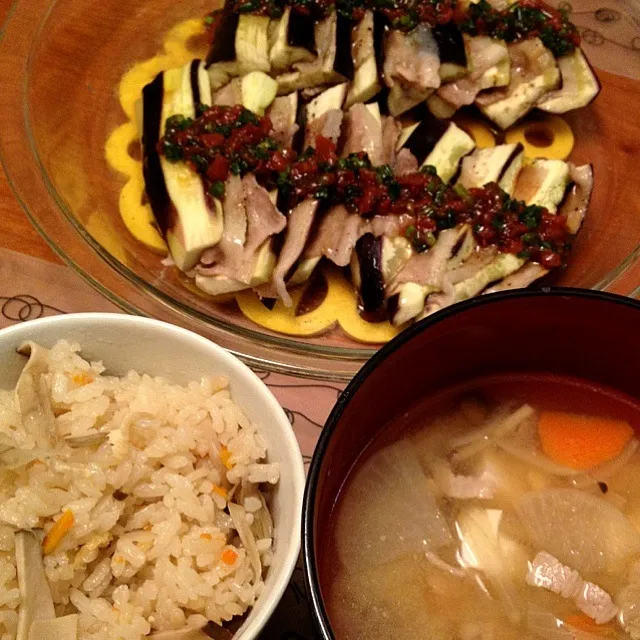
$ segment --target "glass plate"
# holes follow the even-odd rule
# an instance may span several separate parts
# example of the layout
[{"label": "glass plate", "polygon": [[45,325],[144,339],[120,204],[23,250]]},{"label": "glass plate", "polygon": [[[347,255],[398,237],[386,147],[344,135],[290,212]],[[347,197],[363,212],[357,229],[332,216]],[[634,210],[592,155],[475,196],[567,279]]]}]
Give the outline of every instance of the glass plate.
[{"label": "glass plate", "polygon": [[[338,326],[317,338],[292,338],[270,332],[248,321],[233,305],[217,305],[185,284],[175,270],[163,265],[161,256],[140,244],[129,234],[120,217],[118,202],[125,179],[106,163],[104,149],[108,136],[127,119],[119,103],[117,88],[121,78],[134,62],[146,60],[161,51],[168,32],[181,21],[204,16],[216,6],[204,1],[146,0],[18,0],[9,14],[0,45],[0,73],[3,122],[0,132],[1,158],[15,194],[35,226],[57,253],[93,286],[126,311],[155,317],[196,330],[234,352],[256,367],[328,379],[348,379],[377,348],[350,340]],[[598,71],[603,91],[590,107],[567,115],[577,142],[571,159],[577,163],[593,162],[596,182],[590,209],[574,248],[568,268],[554,281],[563,285],[631,293],[640,280],[628,273],[640,254],[640,182],[635,179],[636,159],[640,151],[637,108],[640,103],[640,33],[633,9],[620,0],[582,0],[572,6],[563,3],[582,32],[585,52]],[[204,43],[193,41],[193,55]]]}]

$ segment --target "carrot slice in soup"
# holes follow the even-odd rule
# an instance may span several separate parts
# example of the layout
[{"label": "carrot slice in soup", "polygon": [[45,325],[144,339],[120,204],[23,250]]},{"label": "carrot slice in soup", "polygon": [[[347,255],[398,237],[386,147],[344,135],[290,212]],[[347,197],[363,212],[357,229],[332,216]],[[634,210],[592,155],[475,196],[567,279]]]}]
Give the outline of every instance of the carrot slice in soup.
[{"label": "carrot slice in soup", "polygon": [[584,632],[605,637],[615,637],[616,633],[616,629],[611,623],[597,624],[594,620],[583,614],[573,614],[568,616],[564,619],[564,623],[571,628]]},{"label": "carrot slice in soup", "polygon": [[633,429],[626,421],[559,412],[542,412],[538,422],[538,432],[544,453],[556,462],[571,468],[581,470],[596,467],[614,458],[621,453],[634,435]]}]

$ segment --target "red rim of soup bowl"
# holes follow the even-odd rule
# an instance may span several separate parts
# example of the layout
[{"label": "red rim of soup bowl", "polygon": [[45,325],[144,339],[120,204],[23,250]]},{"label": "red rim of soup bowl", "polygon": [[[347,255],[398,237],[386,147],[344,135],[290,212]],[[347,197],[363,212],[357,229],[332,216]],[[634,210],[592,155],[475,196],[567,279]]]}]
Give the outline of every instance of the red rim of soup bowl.
[{"label": "red rim of soup bowl", "polygon": [[489,295],[456,304],[410,327],[374,355],[357,374],[339,398],[325,425],[312,458],[304,494],[302,534],[304,575],[314,620],[323,640],[335,640],[322,595],[321,572],[323,542],[329,535],[329,517],[344,481],[359,455],[374,436],[390,419],[425,395],[483,375],[506,373],[542,373],[576,376],[640,399],[640,302],[613,294],[570,288],[553,288],[540,290],[512,291]]}]

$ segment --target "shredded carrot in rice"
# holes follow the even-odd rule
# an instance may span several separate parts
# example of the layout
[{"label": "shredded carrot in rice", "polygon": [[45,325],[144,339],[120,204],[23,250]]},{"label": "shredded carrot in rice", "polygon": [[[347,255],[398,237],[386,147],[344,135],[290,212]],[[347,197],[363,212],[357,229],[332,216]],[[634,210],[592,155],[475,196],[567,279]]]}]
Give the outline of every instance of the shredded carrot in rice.
[{"label": "shredded carrot in rice", "polygon": [[218,485],[213,485],[213,489],[212,490],[226,500],[227,496],[227,491],[222,487]]},{"label": "shredded carrot in rice", "polygon": [[90,383],[94,381],[94,377],[92,375],[85,372],[79,372],[81,373],[74,374],[71,379],[76,384],[82,386]]},{"label": "shredded carrot in rice", "polygon": [[574,614],[567,616],[564,620],[565,624],[577,630],[605,637],[611,637],[615,636],[615,628],[611,623],[598,624],[591,618],[583,614]]},{"label": "shredded carrot in rice", "polygon": [[233,565],[236,561],[238,557],[237,553],[231,549],[225,549],[223,552],[221,557],[223,562],[228,565]]},{"label": "shredded carrot in rice", "polygon": [[230,461],[232,454],[224,445],[220,448],[219,456],[222,462],[227,469],[232,469],[234,465]]},{"label": "shredded carrot in rice", "polygon": [[212,539],[212,535],[208,533],[202,533],[201,535],[200,533],[200,538],[204,540],[211,541]]},{"label": "shredded carrot in rice", "polygon": [[45,536],[42,543],[44,556],[45,555],[51,554],[58,546],[64,537],[71,529],[74,523],[74,517],[71,510],[65,510],[62,515]]}]

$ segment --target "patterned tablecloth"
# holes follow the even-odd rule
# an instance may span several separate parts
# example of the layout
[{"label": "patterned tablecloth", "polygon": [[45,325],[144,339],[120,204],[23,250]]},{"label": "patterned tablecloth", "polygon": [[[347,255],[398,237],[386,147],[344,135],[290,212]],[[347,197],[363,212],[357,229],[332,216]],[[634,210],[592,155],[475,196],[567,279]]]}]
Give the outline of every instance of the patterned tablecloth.
[{"label": "patterned tablecloth", "polygon": [[[16,323],[53,315],[73,312],[102,311],[119,312],[117,308],[94,291],[68,268],[47,262],[5,249],[0,248],[0,328]],[[341,390],[342,386],[322,381],[311,381],[265,372],[257,372],[272,391],[287,413],[301,448],[307,466],[322,427]],[[291,582],[278,608],[261,635],[263,640],[311,640],[318,637],[314,630],[303,582],[302,570],[299,562]]]}]

